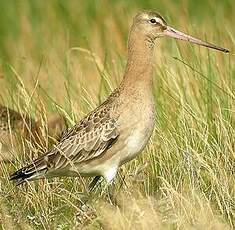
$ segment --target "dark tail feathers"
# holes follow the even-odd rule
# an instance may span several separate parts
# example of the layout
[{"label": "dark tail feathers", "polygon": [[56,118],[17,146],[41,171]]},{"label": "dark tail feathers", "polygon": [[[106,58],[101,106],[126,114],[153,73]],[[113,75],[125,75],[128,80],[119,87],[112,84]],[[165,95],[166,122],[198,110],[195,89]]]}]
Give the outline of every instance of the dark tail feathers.
[{"label": "dark tail feathers", "polygon": [[32,163],[18,170],[10,175],[10,180],[15,180],[17,181],[17,185],[24,183],[24,182],[36,179],[38,179],[44,176],[48,168],[47,169],[47,165],[43,157],[40,158],[36,160]]}]

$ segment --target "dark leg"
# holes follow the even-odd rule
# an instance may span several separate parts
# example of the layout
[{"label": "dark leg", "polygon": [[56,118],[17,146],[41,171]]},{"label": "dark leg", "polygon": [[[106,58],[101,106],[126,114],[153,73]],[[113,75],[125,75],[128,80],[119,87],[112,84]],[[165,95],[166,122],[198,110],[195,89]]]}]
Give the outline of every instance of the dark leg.
[{"label": "dark leg", "polygon": [[118,175],[121,180],[120,186],[119,187],[117,191],[119,192],[123,186],[124,184],[126,188],[128,187],[125,181],[125,174],[123,177],[119,172]]},{"label": "dark leg", "polygon": [[109,202],[114,206],[117,206],[117,202],[116,197],[114,193],[115,189],[115,187],[113,183],[112,183],[108,185],[107,189]]},{"label": "dark leg", "polygon": [[95,187],[95,186],[99,180],[101,176],[95,176],[92,181],[89,185],[88,187],[88,191],[89,193],[92,192]]},{"label": "dark leg", "polygon": [[[91,182],[88,186],[88,189],[86,189],[87,194],[84,194],[84,196],[80,198],[79,210],[77,214],[76,213],[76,218],[78,223],[82,223],[84,221],[84,217],[85,219],[90,218],[90,220],[95,218],[93,217],[96,215],[94,210],[90,205],[90,204],[92,200],[92,195],[91,193],[94,189],[101,176],[95,176]],[[92,215],[92,218],[91,217]]]}]

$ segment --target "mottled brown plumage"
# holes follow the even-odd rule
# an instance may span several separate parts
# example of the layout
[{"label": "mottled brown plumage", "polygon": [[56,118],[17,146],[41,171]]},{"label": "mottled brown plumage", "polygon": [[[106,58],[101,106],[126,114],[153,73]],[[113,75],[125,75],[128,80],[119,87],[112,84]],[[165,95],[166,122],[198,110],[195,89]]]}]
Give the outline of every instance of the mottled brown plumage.
[{"label": "mottled brown plumage", "polygon": [[29,165],[22,168],[11,175],[11,179],[16,180],[20,183],[26,180],[33,180],[45,177],[66,176],[101,176],[105,177],[107,181],[111,181],[117,173],[118,167],[131,160],[142,151],[149,139],[153,131],[154,125],[154,105],[152,77],[152,71],[153,53],[156,39],[165,35],[188,41],[222,51],[227,52],[227,50],[199,40],[175,30],[167,25],[165,21],[158,13],[152,12],[141,12],[135,17],[130,31],[128,45],[128,57],[127,64],[123,79],[119,87],[110,95],[106,101],[80,121],[65,134],[57,145],[44,155],[37,159]]},{"label": "mottled brown plumage", "polygon": [[38,140],[38,136],[39,130],[37,124],[33,119],[28,116],[24,114],[19,113],[7,107],[0,105],[0,161],[9,161],[14,159],[15,155],[15,151],[12,151],[14,147],[15,147],[20,145],[20,141],[18,137],[24,137],[29,140],[36,139]]},{"label": "mottled brown plumage", "polygon": [[32,119],[26,115],[18,113],[16,111],[4,106],[0,105],[0,131],[9,131],[10,129],[10,128],[14,130],[22,130],[26,132],[27,126],[30,129],[36,126],[36,122]]},{"label": "mottled brown plumage", "polygon": [[[16,153],[21,149],[17,149],[21,144],[22,138],[29,141],[37,147],[45,147],[46,141],[44,137],[42,132],[43,130],[43,126],[42,122],[36,121],[32,118],[24,113],[21,113],[0,104],[0,161],[11,161],[16,157]],[[50,115],[47,123],[49,136],[53,138],[58,139],[62,131],[65,127],[65,122],[64,118],[58,115]]]}]

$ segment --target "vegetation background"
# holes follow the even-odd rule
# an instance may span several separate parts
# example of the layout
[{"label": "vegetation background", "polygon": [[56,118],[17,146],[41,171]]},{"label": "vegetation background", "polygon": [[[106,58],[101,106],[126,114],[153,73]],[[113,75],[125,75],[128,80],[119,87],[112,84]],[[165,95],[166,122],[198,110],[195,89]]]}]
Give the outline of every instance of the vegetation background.
[{"label": "vegetation background", "polygon": [[[70,126],[101,102],[120,82],[126,61],[126,45],[132,18],[139,10],[147,9],[159,11],[169,24],[196,37],[203,39],[230,49],[230,55],[166,38],[159,39],[156,49],[156,60],[154,78],[154,90],[156,101],[156,128],[149,144],[140,157],[123,167],[114,183],[114,192],[118,206],[111,205],[107,192],[101,184],[90,196],[86,194],[81,179],[64,178],[34,182],[18,187],[8,180],[8,174],[40,154],[32,148],[24,148],[28,143],[23,142],[20,153],[15,161],[10,163],[1,163],[0,174],[0,229],[181,229],[233,229],[235,224],[235,63],[234,49],[235,41],[235,5],[233,0],[166,0],[162,1],[150,0],[138,0],[134,1],[116,0],[87,1],[63,0],[38,1],[34,0],[0,0],[0,100],[2,104],[26,112],[35,117],[42,118],[47,111],[58,112],[65,115]],[[83,200],[87,200],[88,206],[83,205]],[[85,185],[91,179],[84,179]]]}]

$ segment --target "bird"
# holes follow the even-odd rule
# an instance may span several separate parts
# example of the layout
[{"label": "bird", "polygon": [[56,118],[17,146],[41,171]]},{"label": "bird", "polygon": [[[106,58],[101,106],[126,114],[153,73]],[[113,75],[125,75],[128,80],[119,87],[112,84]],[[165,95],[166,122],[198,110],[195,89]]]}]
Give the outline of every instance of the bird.
[{"label": "bird", "polygon": [[[16,150],[13,151],[13,148],[20,145],[21,141],[19,137],[23,137],[24,139],[29,141],[33,143],[37,148],[38,146],[42,147],[46,145],[46,141],[43,134],[43,129],[45,126],[41,120],[36,121],[31,117],[29,115],[18,112],[4,105],[0,105],[0,161],[9,162],[16,158]],[[66,128],[65,118],[63,116],[56,114],[48,114],[47,124],[48,136],[59,140],[62,129]]]},{"label": "bird", "polygon": [[154,129],[155,119],[155,109],[153,91],[153,64],[155,47],[160,38],[167,36],[186,41],[227,53],[229,50],[201,40],[188,35],[169,26],[164,19],[159,13],[152,11],[142,11],[135,16],[129,33],[128,45],[127,62],[123,77],[118,87],[109,95],[107,99],[72,127],[65,132],[58,144],[57,144],[47,152],[30,163],[10,175],[10,180],[15,180],[17,184],[43,178],[64,177],[74,177],[83,176],[94,177],[89,187],[93,188],[102,176],[107,183],[111,183],[118,171],[119,167],[135,158],[139,154],[140,154],[148,142]]}]

